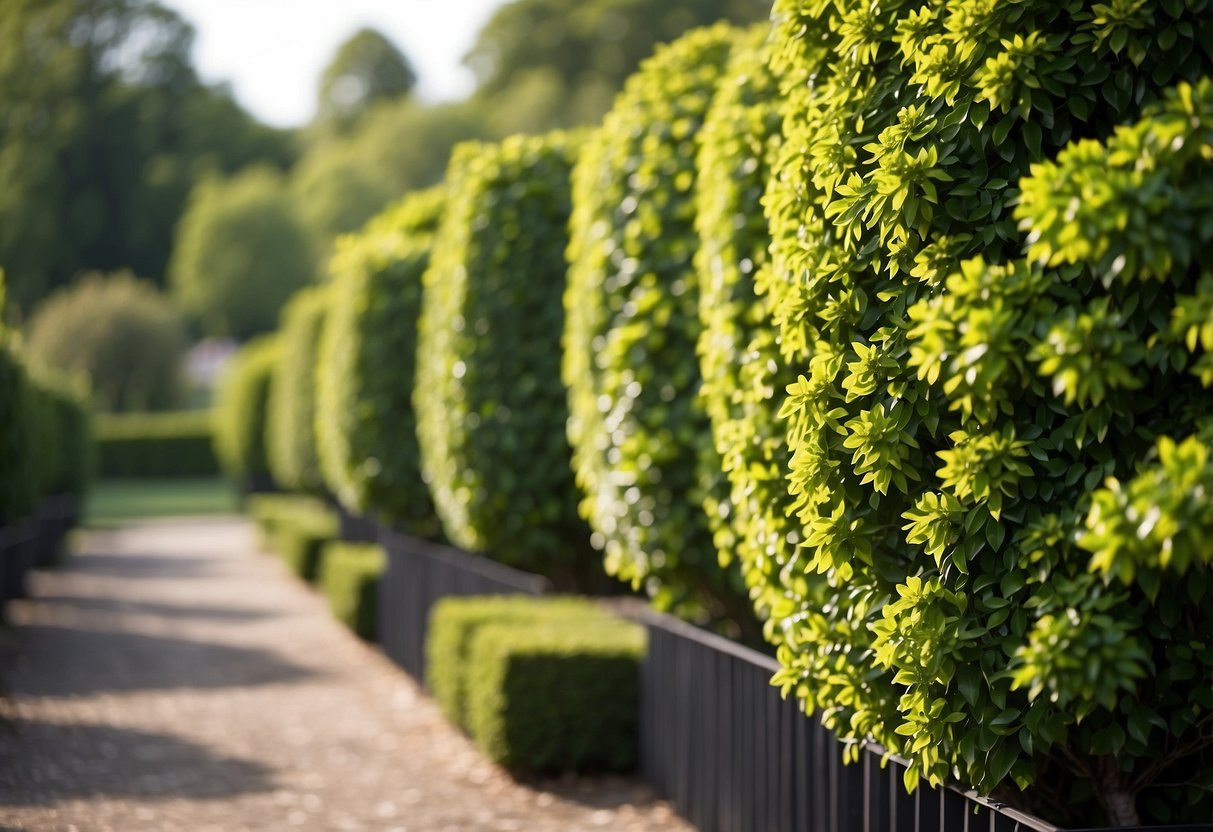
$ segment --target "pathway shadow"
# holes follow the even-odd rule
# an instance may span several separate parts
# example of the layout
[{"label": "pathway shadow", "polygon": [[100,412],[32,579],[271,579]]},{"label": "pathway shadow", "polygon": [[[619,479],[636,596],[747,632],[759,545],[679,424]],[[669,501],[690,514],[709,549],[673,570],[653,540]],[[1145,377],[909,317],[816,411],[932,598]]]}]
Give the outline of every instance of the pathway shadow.
[{"label": "pathway shadow", "polygon": [[186,555],[168,556],[146,553],[110,554],[95,552],[85,552],[71,557],[70,570],[74,573],[131,579],[163,579],[196,577],[214,570],[217,564],[214,558]]},{"label": "pathway shadow", "polygon": [[59,724],[21,719],[15,722],[15,732],[0,734],[0,805],[20,806],[43,805],[62,800],[102,796],[135,798],[147,800],[180,798],[214,799],[274,790],[273,770],[255,761],[224,756],[198,744],[172,736],[97,724]]},{"label": "pathway shadow", "polygon": [[61,605],[85,611],[118,614],[144,614],[173,619],[193,619],[210,621],[244,623],[275,617],[276,613],[264,609],[228,608],[186,605],[161,604],[156,602],[122,600],[95,597],[55,594],[40,597],[39,602],[48,608]]},{"label": "pathway shadow", "polygon": [[18,661],[0,656],[0,661],[14,669],[5,674],[9,693],[14,696],[69,696],[137,690],[242,687],[294,682],[317,676],[317,671],[297,665],[267,650],[118,631],[100,631],[36,624],[19,627],[13,634],[11,649],[21,655]]}]

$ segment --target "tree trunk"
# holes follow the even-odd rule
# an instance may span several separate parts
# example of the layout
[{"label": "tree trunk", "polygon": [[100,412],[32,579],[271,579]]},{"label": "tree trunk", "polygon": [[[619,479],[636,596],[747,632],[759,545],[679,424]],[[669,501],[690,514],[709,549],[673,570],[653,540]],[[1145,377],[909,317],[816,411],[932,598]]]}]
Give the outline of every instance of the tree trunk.
[{"label": "tree trunk", "polygon": [[1136,792],[1130,791],[1126,788],[1117,760],[1112,756],[1102,758],[1099,762],[1099,780],[1096,784],[1098,799],[1107,812],[1110,823],[1115,826],[1130,826],[1141,825],[1136,806]]}]

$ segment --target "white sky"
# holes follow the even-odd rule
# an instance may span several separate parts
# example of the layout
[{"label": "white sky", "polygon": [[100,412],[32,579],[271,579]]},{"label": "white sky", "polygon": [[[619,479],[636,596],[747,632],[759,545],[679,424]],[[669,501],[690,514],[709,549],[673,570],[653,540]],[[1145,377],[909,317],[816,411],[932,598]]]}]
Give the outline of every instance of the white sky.
[{"label": "white sky", "polygon": [[460,62],[491,13],[507,0],[160,0],[190,22],[197,32],[193,61],[204,81],[229,81],[238,101],[258,118],[276,126],[300,126],[311,119],[319,77],[341,43],[363,25],[378,29],[404,53],[419,76],[418,95],[428,101],[459,99],[471,91],[473,78]]}]

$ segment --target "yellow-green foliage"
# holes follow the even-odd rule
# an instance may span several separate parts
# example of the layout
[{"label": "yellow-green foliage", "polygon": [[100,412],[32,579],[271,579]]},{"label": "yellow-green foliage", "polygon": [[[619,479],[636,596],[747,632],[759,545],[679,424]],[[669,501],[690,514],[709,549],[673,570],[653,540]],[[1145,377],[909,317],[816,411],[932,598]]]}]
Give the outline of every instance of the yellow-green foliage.
[{"label": "yellow-green foliage", "polygon": [[322,558],[325,545],[337,538],[340,529],[337,514],[317,498],[292,494],[253,494],[248,500],[247,507],[250,517],[259,528],[263,545],[277,553],[292,571],[305,581],[315,582],[322,571]]},{"label": "yellow-green foliage", "polygon": [[269,476],[266,441],[269,394],[272,376],[279,359],[278,339],[273,336],[264,336],[259,339],[246,343],[231,360],[220,382],[213,411],[215,451],[226,474],[245,482]]},{"label": "yellow-green foliage", "polygon": [[331,298],[329,286],[304,289],[296,294],[283,310],[279,335],[279,357],[270,385],[266,444],[270,473],[277,483],[291,491],[317,493],[323,488],[316,448],[316,373],[318,344]]},{"label": "yellow-green foliage", "polygon": [[428,264],[432,236],[446,201],[443,187],[413,193],[372,221],[363,231],[340,239],[330,268],[334,289],[320,347],[317,387],[316,430],[320,465],[327,487],[349,511],[380,516],[411,534],[432,540],[441,535],[428,487],[423,480],[412,400],[423,275]]},{"label": "yellow-green foliage", "polygon": [[[784,482],[788,454],[783,429],[769,403],[774,394],[796,378],[779,360],[778,344],[768,321],[766,298],[754,295],[755,275],[767,267],[770,238],[760,205],[777,148],[780,125],[776,79],[767,68],[769,25],[753,30],[735,47],[703,126],[695,195],[695,227],[701,240],[694,259],[699,288],[699,316],[703,326],[697,345],[703,382],[700,394],[711,423],[716,448],[732,489],[728,500],[709,500],[708,512],[730,518],[715,529],[716,548],[725,556],[737,556],[759,617],[765,619],[782,604],[783,590],[779,584],[778,562],[786,562],[799,537],[794,521],[785,511],[790,503]],[[778,632],[768,627],[768,638],[778,638]]]},{"label": "yellow-green foliage", "polygon": [[333,615],[363,640],[373,641],[376,636],[377,592],[379,578],[385,568],[385,553],[379,544],[349,543],[334,541],[324,546],[319,569],[319,586],[329,602]]},{"label": "yellow-green foliage", "polygon": [[219,473],[213,438],[213,417],[208,410],[184,411],[108,413],[99,414],[95,422],[99,472],[102,477],[183,477],[215,475]]},{"label": "yellow-green foliage", "polygon": [[[1208,502],[1189,499],[1208,475],[1202,436],[1209,432],[1204,348],[1210,302],[1210,85],[1166,87],[1209,72],[1213,24],[1208,0],[1092,5],[1076,1],[993,4],[977,0],[867,4],[777,0],[773,63],[788,102],[782,149],[768,199],[774,265],[759,287],[769,298],[785,364],[800,374],[781,408],[790,447],[789,485],[804,547],[784,554],[786,604],[775,623],[782,632],[780,681],[847,738],[871,735],[912,762],[906,778],[959,776],[974,787],[1089,823],[1102,809],[1114,823],[1207,816],[1208,738],[1213,710],[1213,633],[1207,561],[1186,535],[1155,537],[1154,528],[1210,527]],[[1157,765],[1163,748],[1177,753],[1170,774]]]},{"label": "yellow-green foliage", "polygon": [[566,281],[565,247],[570,209],[570,172],[578,141],[570,135],[555,133],[540,137],[514,137],[496,145],[469,143],[457,147],[447,177],[449,200],[426,275],[415,398],[424,469],[448,538],[463,547],[547,576],[563,587],[581,586],[601,571],[601,560],[589,544],[590,531],[577,514],[578,493],[570,468],[571,454],[565,434],[567,403],[560,377],[560,340],[565,318],[561,300]]},{"label": "yellow-green foliage", "polygon": [[730,573],[719,567],[704,504],[714,489],[725,490],[706,415],[697,396],[700,377],[694,350],[699,331],[697,283],[691,260],[698,243],[693,224],[695,168],[701,126],[738,32],[724,25],[694,31],[660,50],[630,79],[601,128],[592,134],[575,168],[562,374],[569,391],[569,428],[578,483],[585,495],[580,508],[591,524],[609,572],[646,589],[660,605],[695,616],[750,616],[736,568]]}]

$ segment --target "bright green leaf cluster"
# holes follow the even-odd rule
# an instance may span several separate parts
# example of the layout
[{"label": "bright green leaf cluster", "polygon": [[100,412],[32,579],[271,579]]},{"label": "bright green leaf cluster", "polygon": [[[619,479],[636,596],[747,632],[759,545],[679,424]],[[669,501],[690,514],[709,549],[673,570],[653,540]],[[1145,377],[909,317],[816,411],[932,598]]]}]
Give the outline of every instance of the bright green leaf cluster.
[{"label": "bright green leaf cluster", "polygon": [[278,335],[278,362],[270,382],[266,444],[270,472],[275,482],[289,491],[320,494],[324,486],[317,457],[315,429],[317,352],[326,314],[331,303],[330,288],[325,286],[304,289],[295,294],[283,310]]},{"label": "bright green leaf cluster", "polygon": [[578,586],[602,569],[589,543],[590,532],[577,513],[577,497],[565,429],[567,406],[560,378],[560,340],[565,315],[562,302],[567,270],[563,255],[570,209],[570,174],[579,139],[556,132],[542,137],[514,137],[496,145],[465,143],[456,149],[447,176],[448,201],[424,284],[414,399],[424,472],[447,536],[460,546],[548,576],[565,587]]},{"label": "bright green leaf cluster", "polygon": [[445,204],[445,189],[437,188],[412,193],[368,224],[361,232],[340,239],[330,266],[333,289],[332,301],[321,340],[318,360],[316,429],[319,461],[327,488],[351,511],[380,517],[413,535],[436,540],[441,534],[428,487],[423,480],[412,398],[416,368],[417,326],[422,304],[422,277],[429,262],[432,239]]},{"label": "bright green leaf cluster", "polygon": [[691,261],[699,242],[694,225],[696,165],[701,129],[738,32],[722,25],[694,31],[656,52],[628,82],[602,126],[592,135],[575,168],[564,347],[563,377],[569,389],[570,429],[578,482],[585,495],[580,508],[593,527],[595,544],[604,550],[607,571],[644,588],[659,606],[717,619],[749,615],[737,573],[718,567],[705,502],[727,495],[703,402],[697,397],[701,379],[695,351],[699,333],[697,277]]},{"label": "bright green leaf cluster", "polygon": [[[1200,766],[1213,700],[1170,673],[1164,657],[1174,642],[1184,645],[1186,678],[1213,679],[1203,645],[1213,643],[1213,620],[1198,602],[1208,573],[1197,554],[1160,559],[1169,531],[1163,515],[1201,530],[1205,519],[1190,501],[1202,486],[1203,468],[1162,489],[1165,463],[1146,469],[1159,436],[1186,437],[1201,430],[1212,372],[1203,360],[1211,245],[1209,86],[1210,5],[1204,0],[1089,4],[968,0],[870,4],[777,0],[772,62],[787,100],[784,139],[766,201],[773,242],[771,276],[760,280],[786,365],[800,375],[779,402],[790,451],[788,486],[805,543],[778,563],[796,605],[774,613],[781,637],[779,682],[846,737],[872,737],[911,760],[909,779],[953,777],[1016,802],[1089,821],[1100,805],[1112,821],[1190,816],[1190,792],[1151,788],[1163,775],[1143,737],[1162,729],[1189,771]],[[1128,544],[1152,508],[1165,525]],[[1130,484],[1094,495],[1109,476]],[[1167,453],[1195,465],[1196,448]]]}]

